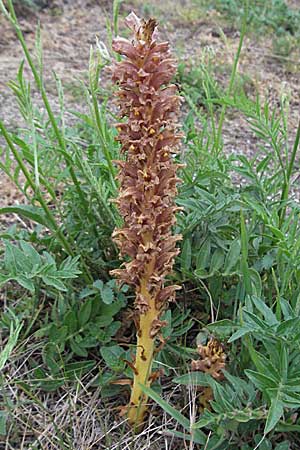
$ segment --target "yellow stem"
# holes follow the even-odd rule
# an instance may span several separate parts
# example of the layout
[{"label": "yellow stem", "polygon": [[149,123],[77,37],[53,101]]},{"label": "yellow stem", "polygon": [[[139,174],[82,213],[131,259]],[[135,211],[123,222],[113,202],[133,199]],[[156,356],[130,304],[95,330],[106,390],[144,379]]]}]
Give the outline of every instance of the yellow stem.
[{"label": "yellow stem", "polygon": [[151,337],[152,321],[159,318],[159,312],[156,308],[154,300],[147,291],[145,280],[141,284],[141,293],[148,301],[149,309],[145,314],[141,314],[139,320],[139,329],[137,333],[137,345],[135,367],[134,381],[132,389],[128,412],[129,423],[136,429],[140,428],[141,424],[142,424],[147,407],[148,396],[144,394],[139,384],[149,387],[151,383],[149,379],[151,373],[153,357],[155,342],[155,338]]}]

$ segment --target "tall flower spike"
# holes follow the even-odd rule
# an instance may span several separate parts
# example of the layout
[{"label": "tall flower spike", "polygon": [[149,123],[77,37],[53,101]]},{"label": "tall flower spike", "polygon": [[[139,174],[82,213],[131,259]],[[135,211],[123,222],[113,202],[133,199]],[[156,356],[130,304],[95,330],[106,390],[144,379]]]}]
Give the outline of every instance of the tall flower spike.
[{"label": "tall flower spike", "polygon": [[156,22],[152,19],[145,22],[132,13],[124,20],[134,34],[132,41],[121,38],[114,39],[113,46],[114,51],[124,56],[124,60],[113,67],[113,81],[120,86],[117,93],[120,110],[120,118],[125,120],[117,125],[118,139],[121,144],[121,150],[126,156],[126,161],[118,161],[119,171],[120,192],[117,203],[124,220],[123,228],[115,230],[114,239],[120,250],[120,255],[129,257],[129,262],[125,262],[122,268],[111,272],[121,281],[133,286],[135,290],[135,321],[137,328],[137,343],[134,367],[134,379],[128,411],[129,422],[133,425],[139,426],[143,421],[148,399],[141,389],[141,385],[149,386],[153,377],[151,371],[156,337],[165,323],[160,320],[162,312],[166,309],[168,302],[173,300],[178,286],[165,286],[165,278],[172,269],[174,258],[178,253],[176,243],[181,237],[172,235],[172,227],[175,222],[176,207],[174,202],[178,180],[176,172],[179,165],[174,162],[172,155],[177,151],[181,135],[176,132],[177,126],[176,118],[180,103],[176,86],[169,84],[176,70],[175,60],[171,58],[168,42],[156,43]]}]

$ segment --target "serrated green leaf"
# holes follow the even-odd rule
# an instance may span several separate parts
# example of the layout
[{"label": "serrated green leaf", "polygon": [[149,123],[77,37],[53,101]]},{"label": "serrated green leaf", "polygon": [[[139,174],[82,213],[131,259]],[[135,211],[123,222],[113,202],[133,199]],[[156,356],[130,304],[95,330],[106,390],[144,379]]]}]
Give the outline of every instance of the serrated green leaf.
[{"label": "serrated green leaf", "polygon": [[97,280],[93,283],[93,287],[100,291],[101,292],[103,288],[104,285],[102,280]]}]

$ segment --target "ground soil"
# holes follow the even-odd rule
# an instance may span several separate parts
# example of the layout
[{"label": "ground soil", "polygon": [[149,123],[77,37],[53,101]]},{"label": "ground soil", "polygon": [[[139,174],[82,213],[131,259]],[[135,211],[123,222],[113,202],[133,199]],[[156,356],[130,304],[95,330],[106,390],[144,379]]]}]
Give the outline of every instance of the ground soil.
[{"label": "ground soil", "polygon": [[[81,109],[85,108],[82,98],[76,94],[76,79],[86,79],[90,46],[95,44],[96,38],[106,42],[106,17],[111,18],[111,2],[104,0],[75,0],[67,2],[60,0],[48,0],[49,7],[34,13],[30,10],[20,11],[22,29],[30,49],[34,49],[35,29],[39,19],[41,23],[44,55],[45,81],[53,108],[58,110],[58,104],[53,77],[53,71],[62,78],[68,107]],[[226,24],[216,11],[212,11],[208,14],[199,13],[191,0],[180,1],[168,0],[162,3],[155,0],[148,4],[141,0],[123,1],[121,8],[122,18],[133,9],[140,15],[156,15],[160,22],[161,34],[170,41],[180,60],[190,60],[195,64],[200,60],[204,48],[208,47],[213,50],[217,64],[221,67],[230,67],[239,42],[239,33],[232,27]],[[273,46],[274,36],[257,36],[253,35],[246,37],[238,71],[248,77],[251,88],[270,98],[275,108],[282,92],[290,92],[292,97],[291,108],[290,128],[296,130],[299,110],[299,56],[296,51],[284,59],[274,55]],[[17,103],[7,85],[8,81],[15,78],[22,56],[21,48],[9,23],[0,16],[0,117],[12,130],[22,125],[22,119],[18,111]],[[229,115],[224,127],[224,148],[226,153],[243,153],[250,157],[257,152],[257,141],[240,115]],[[0,206],[23,202],[15,187],[3,173],[0,177]],[[228,70],[218,73],[221,80],[225,85],[228,78]],[[42,108],[41,99],[32,86],[36,104]],[[222,25],[224,34],[219,31]],[[26,68],[25,73],[30,73]]]}]

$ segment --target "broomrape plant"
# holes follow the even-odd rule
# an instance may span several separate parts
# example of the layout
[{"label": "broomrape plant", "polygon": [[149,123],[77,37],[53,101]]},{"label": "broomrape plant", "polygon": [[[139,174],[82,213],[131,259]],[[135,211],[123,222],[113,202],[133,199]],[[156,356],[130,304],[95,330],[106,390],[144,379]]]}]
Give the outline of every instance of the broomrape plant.
[{"label": "broomrape plant", "polygon": [[179,181],[175,174],[179,166],[174,161],[173,155],[177,150],[181,135],[177,133],[176,117],[180,103],[176,86],[169,84],[176,70],[175,60],[171,58],[168,42],[156,43],[156,22],[152,19],[145,22],[132,13],[126,19],[126,23],[133,33],[133,41],[117,37],[113,43],[113,49],[117,53],[126,57],[113,67],[113,81],[120,86],[117,94],[121,118],[127,118],[117,125],[118,139],[121,144],[121,151],[126,154],[126,160],[118,161],[119,171],[120,192],[117,203],[124,220],[124,226],[114,231],[114,239],[120,250],[120,256],[130,258],[124,262],[123,268],[111,271],[122,282],[133,286],[136,294],[134,319],[137,331],[137,341],[135,362],[133,366],[134,378],[128,412],[129,423],[139,426],[143,421],[146,410],[147,397],[143,392],[143,386],[149,387],[154,376],[151,372],[153,357],[156,350],[155,341],[165,323],[160,318],[169,301],[173,300],[178,286],[165,286],[165,276],[171,272],[175,256],[179,253],[175,243],[180,239],[180,235],[172,235],[172,227],[175,223],[175,213],[178,209],[173,202],[177,192],[176,185]]}]

